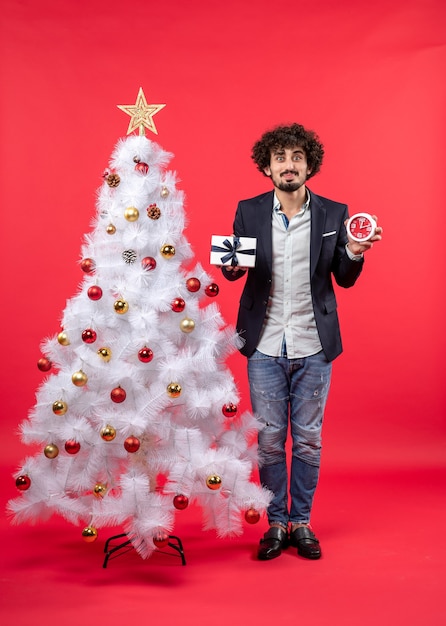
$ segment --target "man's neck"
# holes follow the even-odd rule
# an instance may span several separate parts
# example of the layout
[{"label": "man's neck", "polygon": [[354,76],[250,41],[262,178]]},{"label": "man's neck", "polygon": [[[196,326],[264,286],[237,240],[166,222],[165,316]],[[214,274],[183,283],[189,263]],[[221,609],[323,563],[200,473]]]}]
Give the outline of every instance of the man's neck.
[{"label": "man's neck", "polygon": [[274,190],[281,205],[281,209],[289,218],[300,212],[307,199],[307,191],[305,185],[303,185],[295,191],[289,192],[278,189]]}]

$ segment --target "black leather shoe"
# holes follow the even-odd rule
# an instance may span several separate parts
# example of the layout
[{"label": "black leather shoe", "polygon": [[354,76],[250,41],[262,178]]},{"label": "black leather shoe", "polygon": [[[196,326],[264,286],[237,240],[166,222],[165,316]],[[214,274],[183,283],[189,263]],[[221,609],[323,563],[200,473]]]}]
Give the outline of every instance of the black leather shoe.
[{"label": "black leather shoe", "polygon": [[282,550],[288,548],[288,538],[287,531],[279,527],[271,527],[264,535],[260,542],[258,553],[259,560],[270,560],[276,558],[281,555]]},{"label": "black leather shoe", "polygon": [[310,528],[306,526],[298,527],[290,533],[290,545],[297,547],[297,551],[299,555],[305,558],[315,560],[320,558],[322,553],[321,552],[319,541]]}]

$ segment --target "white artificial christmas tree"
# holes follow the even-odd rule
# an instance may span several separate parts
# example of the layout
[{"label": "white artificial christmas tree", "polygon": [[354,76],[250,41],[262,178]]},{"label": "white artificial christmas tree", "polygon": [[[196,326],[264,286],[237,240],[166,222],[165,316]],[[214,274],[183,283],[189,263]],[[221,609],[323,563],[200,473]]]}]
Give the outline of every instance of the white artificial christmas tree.
[{"label": "white artificial christmas tree", "polygon": [[226,325],[213,298],[218,294],[218,287],[198,263],[191,272],[184,269],[193,256],[184,234],[185,222],[183,193],[176,188],[175,173],[165,169],[172,155],[144,136],[144,127],[156,132],[152,116],[165,105],[148,105],[141,89],[135,106],[120,107],[132,116],[129,131],[140,131],[118,142],[98,193],[97,212],[91,232],[85,236],[81,264],[83,280],[78,293],[67,302],[61,322],[61,332],[43,343],[39,368],[49,373],[36,393],[36,403],[20,430],[25,444],[39,444],[42,451],[24,461],[15,478],[21,496],[8,503],[15,522],[34,521],[58,513],[71,522],[82,525],[85,541],[95,540],[99,527],[120,526],[142,558],[148,557],[157,546],[163,545],[174,526],[175,512],[196,501],[203,509],[205,529],[216,529],[218,537],[243,532],[243,518],[252,523],[266,510],[272,496],[251,477],[257,460],[253,435],[258,427],[251,413],[238,414],[238,388],[224,360],[238,347],[239,340],[233,328]]}]

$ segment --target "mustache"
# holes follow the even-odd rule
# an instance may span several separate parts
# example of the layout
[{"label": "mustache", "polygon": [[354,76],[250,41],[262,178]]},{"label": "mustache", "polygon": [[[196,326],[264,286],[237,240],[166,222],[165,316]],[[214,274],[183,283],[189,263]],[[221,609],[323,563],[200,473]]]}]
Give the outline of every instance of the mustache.
[{"label": "mustache", "polygon": [[296,174],[296,171],[294,170],[286,170],[282,172],[281,172],[280,176],[283,176],[289,174]]}]

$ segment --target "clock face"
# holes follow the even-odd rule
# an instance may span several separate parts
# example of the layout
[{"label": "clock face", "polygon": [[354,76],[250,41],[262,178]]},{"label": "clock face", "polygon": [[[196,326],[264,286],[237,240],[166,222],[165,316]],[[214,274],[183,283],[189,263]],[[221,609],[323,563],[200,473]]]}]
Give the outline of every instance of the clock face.
[{"label": "clock face", "polygon": [[347,228],[352,239],[358,242],[363,242],[369,240],[374,235],[376,224],[372,217],[369,214],[361,213],[351,217],[347,225]]}]

